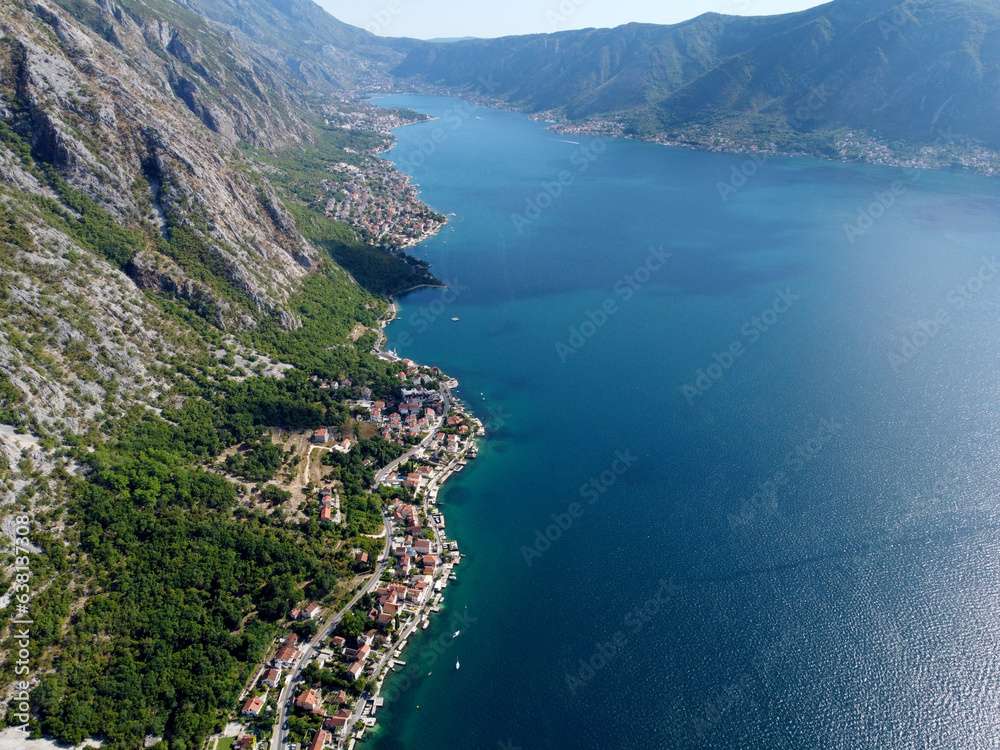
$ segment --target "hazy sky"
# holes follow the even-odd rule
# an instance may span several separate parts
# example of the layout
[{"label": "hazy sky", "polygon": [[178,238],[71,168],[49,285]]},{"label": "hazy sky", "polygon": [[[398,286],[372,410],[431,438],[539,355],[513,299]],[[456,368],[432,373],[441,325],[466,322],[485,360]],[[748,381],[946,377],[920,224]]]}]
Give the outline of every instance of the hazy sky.
[{"label": "hazy sky", "polygon": [[594,27],[611,27],[634,21],[667,24],[686,20],[706,12],[740,15],[768,15],[800,10],[822,4],[814,0],[687,0],[683,1],[629,0],[316,0],[320,5],[341,20],[384,36],[403,36],[421,38],[475,36],[488,37]]}]

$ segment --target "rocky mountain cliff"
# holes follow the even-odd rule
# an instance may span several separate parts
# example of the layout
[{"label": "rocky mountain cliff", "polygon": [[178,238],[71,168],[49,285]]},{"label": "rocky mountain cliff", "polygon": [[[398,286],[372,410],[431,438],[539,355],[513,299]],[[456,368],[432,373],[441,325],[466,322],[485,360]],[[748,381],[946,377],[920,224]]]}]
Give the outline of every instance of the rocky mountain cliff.
[{"label": "rocky mountain cliff", "polygon": [[[13,555],[0,554],[6,575],[0,582],[0,620],[6,630],[17,607],[32,616],[30,671],[16,676],[13,652],[0,648],[0,696],[9,700],[19,679],[31,689],[30,729],[71,745],[98,736],[107,748],[163,747],[191,750],[226,723],[253,668],[306,584],[311,598],[329,597],[353,572],[348,551],[381,516],[364,491],[372,482],[359,458],[356,495],[343,495],[344,527],[333,531],[294,507],[273,507],[289,494],[275,485],[299,466],[267,433],[346,424],[351,414],[341,403],[368,385],[386,394],[399,383],[390,366],[370,354],[387,300],[379,294],[434,280],[400,249],[439,221],[401,176],[374,156],[389,142],[388,130],[415,117],[404,110],[382,114],[344,92],[360,83],[378,84],[406,52],[336,22],[307,2],[196,5],[162,0],[0,0],[0,525],[9,542],[17,536],[15,517],[29,517],[30,593],[14,606]],[[357,384],[335,393],[320,389],[309,376]],[[7,704],[0,702],[9,724],[19,723]]]},{"label": "rocky mountain cliff", "polygon": [[[124,6],[79,5],[75,13],[91,23],[85,26],[59,6],[42,2],[26,6],[3,0],[0,57],[3,102],[0,116],[30,147],[35,161],[50,166],[66,183],[92,197],[122,225],[140,227],[152,223],[169,242],[171,231],[189,233],[206,263],[212,263],[262,311],[280,304],[315,262],[315,251],[304,242],[266,180],[235,146],[243,141],[274,148],[308,137],[309,126],[272,69],[231,45],[222,53],[220,33],[198,16],[177,6],[175,13],[146,17]],[[149,242],[121,265],[140,285],[157,285],[189,295],[211,292],[185,271],[182,263]],[[4,169],[5,181],[29,193],[46,194],[46,188],[30,177],[8,151]]]},{"label": "rocky mountain cliff", "polygon": [[[81,416],[96,414],[112,379],[118,396],[161,392],[150,372],[157,362],[184,351],[182,342],[204,348],[203,341],[158,309],[173,300],[218,331],[239,331],[273,319],[287,330],[299,326],[300,316],[288,304],[321,262],[333,267],[325,250],[306,240],[270,181],[276,172],[254,155],[311,146],[319,137],[326,97],[362,80],[375,81],[403,54],[362,31],[340,24],[311,3],[204,3],[202,7],[163,0],[31,0],[0,0],[0,215],[9,227],[0,259],[7,302],[6,339],[0,331],[0,370],[28,397],[31,424],[49,423],[79,429]],[[42,362],[29,363],[17,334],[35,330],[38,356],[71,373],[71,342],[92,358],[105,351],[107,362],[91,361],[96,377],[68,385]],[[286,40],[307,27],[310,31],[304,46]],[[344,273],[341,291],[346,299],[357,295]],[[73,388],[92,395],[93,405],[80,404]],[[336,231],[349,239],[353,230],[345,226]]]}]

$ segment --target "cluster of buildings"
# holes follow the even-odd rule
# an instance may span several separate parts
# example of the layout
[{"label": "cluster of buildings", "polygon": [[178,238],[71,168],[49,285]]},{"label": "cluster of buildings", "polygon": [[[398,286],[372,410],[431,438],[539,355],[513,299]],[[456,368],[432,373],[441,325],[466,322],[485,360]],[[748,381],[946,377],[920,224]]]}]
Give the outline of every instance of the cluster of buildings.
[{"label": "cluster of buildings", "polygon": [[332,178],[320,182],[325,194],[324,212],[327,218],[347,223],[356,229],[367,242],[399,248],[409,246],[434,233],[444,224],[445,218],[418,201],[417,192],[409,181],[409,177],[395,170],[389,162],[371,157],[362,168],[344,163],[335,164],[330,167]]},{"label": "cluster of buildings", "polygon": [[319,750],[331,744],[337,733],[347,730],[350,722],[351,711],[348,705],[350,700],[344,690],[340,690],[332,696],[330,702],[336,707],[333,714],[328,716],[324,703],[324,698],[319,689],[314,687],[302,691],[294,700],[293,704],[296,708],[312,714],[324,717],[322,725],[316,732],[309,746],[309,750]]},{"label": "cluster of buildings", "polygon": [[310,381],[314,383],[322,390],[329,390],[336,391],[342,388],[350,388],[353,384],[350,379],[336,380],[321,379],[316,375],[310,376]]},{"label": "cluster of buildings", "polygon": [[438,391],[426,388],[433,380],[431,375],[417,372],[413,373],[401,370],[398,374],[402,382],[411,383],[416,387],[401,389],[403,400],[398,403],[380,400],[371,400],[371,391],[366,388],[362,389],[361,400],[349,402],[349,405],[365,411],[354,416],[359,421],[369,421],[376,424],[382,437],[388,440],[398,439],[404,436],[416,436],[427,433],[439,419],[444,407],[442,396]]},{"label": "cluster of buildings", "polygon": [[421,537],[423,533],[418,508],[411,504],[402,504],[397,501],[390,509],[392,513],[395,526],[405,530],[405,534],[393,538],[391,548],[395,564],[392,572],[393,576],[405,580],[411,576],[416,576],[409,585],[415,593],[403,592],[408,598],[418,604],[423,603],[421,597],[428,585],[433,583],[433,577],[438,571],[441,564],[441,551],[433,540]]},{"label": "cluster of buildings", "polygon": [[[619,137],[624,135],[626,128],[623,122],[607,119],[595,118],[579,124],[560,122],[548,128],[554,132],[563,135],[581,135]],[[559,119],[559,114],[551,111],[538,113],[529,116],[529,119],[540,121],[550,121]]]},{"label": "cluster of buildings", "polygon": [[[301,724],[293,729],[275,727],[275,731],[293,731],[303,743],[294,750],[320,750],[338,746],[352,736],[361,737],[375,722],[374,713],[383,700],[378,694],[384,674],[395,666],[411,632],[429,625],[429,613],[438,611],[443,589],[454,576],[452,569],[460,560],[457,543],[443,540],[444,519],[434,506],[439,482],[466,464],[460,454],[471,455],[475,420],[446,412],[452,402],[445,389],[438,390],[434,381],[444,377],[437,368],[423,368],[393,355],[382,357],[398,366],[399,388],[389,400],[377,400],[369,387],[356,388],[349,380],[312,379],[319,389],[352,389],[345,402],[356,420],[377,423],[382,435],[401,443],[404,436],[424,434],[428,440],[408,457],[407,472],[394,474],[379,481],[412,489],[419,502],[395,499],[386,508],[389,560],[378,588],[366,596],[361,609],[353,615],[355,624],[363,616],[363,632],[355,638],[358,630],[348,629],[332,636],[324,647],[310,656],[321,669],[333,669],[319,680],[301,686],[290,700],[300,716],[315,716],[305,737],[299,735]],[[249,696],[239,713],[248,720],[272,717],[267,706],[270,690],[280,691],[287,675],[305,664],[298,634],[291,633],[281,640],[270,663],[263,664],[259,690]],[[322,520],[335,522],[339,512],[338,495],[332,487],[324,487],[318,491]],[[288,612],[289,620],[321,620],[324,612],[320,603],[311,601]],[[336,430],[320,428],[312,432],[311,442],[351,450],[350,441],[335,443]],[[368,553],[358,548],[351,550],[358,562],[368,565]],[[245,735],[236,741],[247,745],[240,750],[253,750],[254,737]]]},{"label": "cluster of buildings", "polygon": [[331,487],[327,486],[322,488],[317,495],[321,506],[320,513],[320,521],[335,524],[340,523],[341,517],[339,502],[339,498],[334,494]]},{"label": "cluster of buildings", "polygon": [[[302,651],[298,648],[299,638],[297,634],[292,633],[285,637],[260,682],[268,688],[278,689],[281,684],[283,671],[292,668],[302,655]],[[244,704],[240,712],[241,716],[252,719],[260,716],[266,705],[266,695],[251,695]],[[298,619],[303,618],[302,612],[307,610],[313,614],[305,617],[312,617],[319,614],[318,604],[311,603],[301,610],[293,610],[296,615],[291,619]]]},{"label": "cluster of buildings", "polygon": [[427,115],[406,110],[373,106],[367,99],[341,97],[326,106],[324,110],[326,125],[349,130],[358,130],[390,136],[393,130],[402,126],[429,119]]},{"label": "cluster of buildings", "polygon": [[877,164],[929,169],[949,168],[959,166],[964,169],[978,173],[993,176],[1000,174],[1000,153],[980,147],[956,147],[954,143],[943,141],[937,144],[921,147],[917,153],[904,156],[897,153],[886,144],[880,142],[866,135],[849,132],[836,143],[840,157]]}]

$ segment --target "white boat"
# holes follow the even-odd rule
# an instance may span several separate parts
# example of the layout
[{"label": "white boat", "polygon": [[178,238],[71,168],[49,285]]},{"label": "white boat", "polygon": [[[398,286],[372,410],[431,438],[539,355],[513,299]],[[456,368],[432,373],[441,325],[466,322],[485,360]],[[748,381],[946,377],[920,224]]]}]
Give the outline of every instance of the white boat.
[{"label": "white boat", "polygon": [[454,638],[458,637],[459,636],[461,631],[459,630],[458,630],[454,632],[453,637]]},{"label": "white boat", "polygon": [[456,669],[457,671],[460,667],[459,661],[457,659],[456,661]]}]

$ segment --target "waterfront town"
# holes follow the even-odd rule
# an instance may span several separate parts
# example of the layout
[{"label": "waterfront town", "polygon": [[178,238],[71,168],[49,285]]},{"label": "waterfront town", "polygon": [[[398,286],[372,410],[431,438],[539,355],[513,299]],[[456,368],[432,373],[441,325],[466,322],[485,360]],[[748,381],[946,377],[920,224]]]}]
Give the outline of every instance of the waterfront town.
[{"label": "waterfront town", "polygon": [[321,180],[318,193],[309,197],[328,220],[348,223],[366,244],[398,250],[412,246],[436,233],[446,222],[446,217],[430,209],[418,199],[417,190],[410,182],[409,176],[398,171],[393,164],[378,155],[390,149],[394,141],[393,129],[431,119],[426,115],[401,108],[382,108],[361,97],[342,96],[333,98],[323,109],[324,123],[331,132],[352,131],[361,134],[362,152],[348,146],[343,149],[349,161],[328,163],[325,168],[330,176]]},{"label": "waterfront town", "polygon": [[[944,132],[940,133],[936,143],[915,148],[900,148],[899,144],[891,145],[865,133],[845,130],[830,143],[830,150],[818,150],[817,144],[793,146],[788,144],[780,145],[767,137],[749,137],[741,132],[722,131],[706,126],[690,128],[682,134],[658,134],[647,139],[662,145],[728,153],[763,154],[770,156],[805,156],[817,158],[832,158],[842,161],[921,169],[954,169],[992,176],[1000,175],[1000,153],[982,146],[966,144]],[[529,119],[551,123],[550,130],[561,135],[635,138],[621,121],[597,118],[579,123],[562,122],[557,112],[543,112],[530,115]]]},{"label": "waterfront town", "polygon": [[445,217],[433,211],[419,201],[416,189],[410,184],[409,177],[399,172],[388,161],[370,157],[362,167],[342,162],[330,165],[330,178],[321,181],[325,201],[323,208],[326,218],[350,224],[368,244],[385,246],[396,249],[412,246],[437,232],[445,222]]},{"label": "waterfront town", "polygon": [[[307,456],[305,472],[323,451],[344,454],[356,449],[359,434],[376,435],[407,450],[376,471],[372,497],[386,498],[381,510],[384,529],[380,535],[381,553],[352,550],[358,572],[353,589],[334,601],[303,600],[287,613],[282,628],[241,695],[225,731],[209,740],[208,750],[252,750],[314,750],[351,748],[376,724],[383,682],[405,662],[400,658],[415,630],[428,628],[432,614],[440,610],[445,590],[462,558],[457,542],[446,538],[444,517],[437,506],[440,487],[453,472],[460,471],[477,455],[476,437],[483,435],[483,424],[466,413],[450,391],[458,384],[435,368],[424,367],[380,349],[385,335],[380,333],[375,354],[398,367],[399,399],[376,398],[369,387],[358,388],[349,380],[310,379],[318,390],[347,390],[358,397],[345,400],[355,425],[355,437],[345,437],[337,426],[315,428],[300,437]],[[332,482],[309,490],[306,505],[319,504],[321,523],[341,524],[340,489]]]}]

